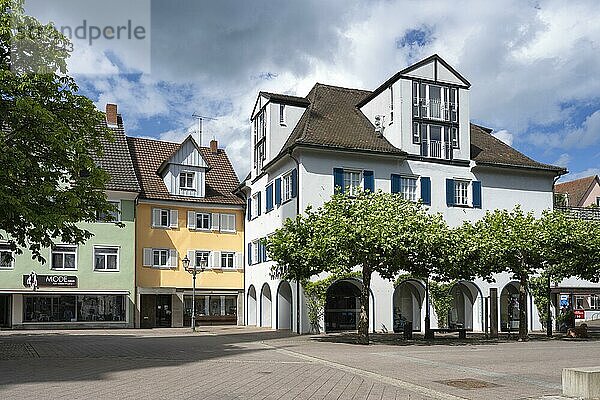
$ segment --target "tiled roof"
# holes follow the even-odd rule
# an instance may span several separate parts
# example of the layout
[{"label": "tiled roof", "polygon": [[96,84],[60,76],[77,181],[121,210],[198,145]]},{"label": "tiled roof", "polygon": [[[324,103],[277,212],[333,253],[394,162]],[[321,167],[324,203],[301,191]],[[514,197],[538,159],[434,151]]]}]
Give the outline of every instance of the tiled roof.
[{"label": "tiled roof", "polygon": [[[113,132],[114,140],[112,141],[101,139],[104,149],[102,157],[97,160],[99,164],[110,176],[110,181],[106,184],[106,189],[111,190],[119,191],[140,192],[140,187],[134,169],[125,134],[122,118],[118,114],[117,123],[117,127],[110,128]],[[106,127],[106,122],[103,123]]]},{"label": "tiled roof", "polygon": [[287,104],[294,104],[302,106],[308,106],[310,103],[306,98],[302,97],[283,94],[273,93],[261,91],[259,94],[274,102],[279,102]]},{"label": "tiled roof", "polygon": [[569,202],[568,206],[583,206],[583,203],[592,187],[596,183],[600,184],[600,178],[596,175],[562,183],[555,184],[555,191],[558,193],[563,193],[568,194]]},{"label": "tiled roof", "polygon": [[493,136],[490,129],[479,126],[475,124],[471,124],[470,131],[471,135],[471,159],[480,164],[486,164],[511,167],[519,167],[546,170],[562,173],[567,171],[563,168],[538,162],[526,156],[510,146]]},{"label": "tiled roof", "polygon": [[[306,96],[306,100],[310,103],[280,151],[280,156],[294,146],[303,145],[403,155],[407,153],[392,145],[387,139],[377,134],[372,124],[357,107],[360,102],[372,93],[368,91],[331,86],[317,83]],[[527,168],[552,171],[558,173],[566,173],[564,168],[538,162],[528,157],[491,135],[492,130],[471,123],[471,159],[481,164],[509,167]]]},{"label": "tiled roof", "polygon": [[386,138],[377,134],[372,124],[356,106],[359,101],[370,93],[368,91],[331,86],[317,83],[311,90],[307,97],[310,104],[302,116],[284,145],[281,152],[285,152],[295,145],[315,145],[324,147],[375,152],[389,153],[401,155],[406,154],[391,144]]},{"label": "tiled roof", "polygon": [[240,183],[224,150],[219,148],[216,153],[211,152],[210,148],[200,147],[202,157],[206,160],[209,167],[206,177],[206,184],[205,197],[201,198],[173,195],[169,193],[162,178],[157,172],[162,163],[173,155],[179,148],[181,144],[150,139],[134,137],[126,137],[132,155],[134,167],[141,186],[141,192],[140,197],[148,199],[183,201],[205,203],[243,205],[245,201],[232,193]]}]

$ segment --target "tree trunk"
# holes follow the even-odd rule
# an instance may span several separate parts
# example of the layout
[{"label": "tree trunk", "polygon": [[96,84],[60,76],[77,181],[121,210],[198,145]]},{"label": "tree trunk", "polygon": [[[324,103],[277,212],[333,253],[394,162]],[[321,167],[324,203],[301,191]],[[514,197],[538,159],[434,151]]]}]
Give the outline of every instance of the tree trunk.
[{"label": "tree trunk", "polygon": [[360,299],[361,305],[360,312],[360,316],[358,326],[358,343],[369,345],[369,311],[370,289],[370,281],[372,272],[369,267],[363,267],[362,276],[362,287]]},{"label": "tree trunk", "polygon": [[527,315],[527,298],[528,276],[524,274],[520,276],[519,295],[519,340],[528,340]]}]

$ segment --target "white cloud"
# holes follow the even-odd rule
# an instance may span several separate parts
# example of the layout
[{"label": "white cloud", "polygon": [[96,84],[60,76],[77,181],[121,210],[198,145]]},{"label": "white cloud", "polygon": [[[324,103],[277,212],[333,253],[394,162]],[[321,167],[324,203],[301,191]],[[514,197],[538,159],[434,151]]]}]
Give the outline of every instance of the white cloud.
[{"label": "white cloud", "polygon": [[[207,135],[214,135],[227,149],[239,175],[243,176],[250,167],[247,154],[250,135],[248,117],[259,89],[303,95],[317,82],[373,89],[394,73],[421,58],[437,52],[471,81],[470,116],[488,126],[504,128],[494,135],[509,144],[525,140],[541,148],[575,148],[596,144],[600,135],[600,111],[591,115],[579,127],[573,122],[577,107],[572,104],[598,102],[600,82],[596,69],[600,62],[600,24],[595,23],[600,17],[600,9],[594,1],[583,1],[576,4],[547,1],[510,0],[494,2],[469,1],[449,2],[440,0],[423,2],[353,0],[289,2],[275,8],[270,1],[241,2],[225,0],[211,3],[187,1],[175,3],[153,2],[152,14],[161,16],[152,20],[152,73],[132,81],[125,76],[86,79],[101,108],[108,101],[118,102],[130,131],[140,135],[139,120],[146,118],[168,119],[182,128],[167,127],[161,137],[171,140],[181,140],[193,125],[192,112],[219,118],[205,125]],[[429,41],[423,46],[397,46],[406,31],[427,26]],[[567,132],[541,133],[554,124],[568,126]],[[534,126],[539,133],[525,137]],[[266,74],[272,74],[272,79],[262,79]]]},{"label": "white cloud", "polygon": [[506,130],[500,130],[492,133],[493,136],[510,146],[512,146],[513,141],[514,137],[513,134]]},{"label": "white cloud", "polygon": [[559,158],[553,164],[561,167],[567,168],[571,159],[570,155],[566,153],[564,153],[559,156]]}]

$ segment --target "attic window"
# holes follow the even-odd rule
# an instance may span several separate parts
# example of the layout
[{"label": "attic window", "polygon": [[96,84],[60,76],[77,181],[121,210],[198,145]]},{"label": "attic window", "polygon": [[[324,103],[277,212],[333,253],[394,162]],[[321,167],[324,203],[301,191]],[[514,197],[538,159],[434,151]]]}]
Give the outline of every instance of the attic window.
[{"label": "attic window", "polygon": [[281,104],[279,108],[279,121],[280,125],[285,126],[286,124],[286,109],[285,105]]},{"label": "attic window", "polygon": [[186,171],[182,171],[179,176],[180,182],[180,189],[187,189],[191,190],[195,189],[194,182],[195,174],[194,172]]}]

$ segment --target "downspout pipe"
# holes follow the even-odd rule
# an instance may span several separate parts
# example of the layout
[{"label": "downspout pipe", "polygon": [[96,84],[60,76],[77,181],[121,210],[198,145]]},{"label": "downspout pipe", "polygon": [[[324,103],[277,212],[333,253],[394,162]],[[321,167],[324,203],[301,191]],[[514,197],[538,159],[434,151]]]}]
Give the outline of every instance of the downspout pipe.
[{"label": "downspout pipe", "polygon": [[[294,161],[296,165],[297,175],[297,185],[296,208],[296,215],[300,215],[300,165],[298,159],[294,157],[293,152],[293,148],[288,151],[289,157]],[[296,279],[296,292],[297,296],[296,301],[296,330],[297,334],[301,334],[300,321],[300,283],[299,279]]]}]

